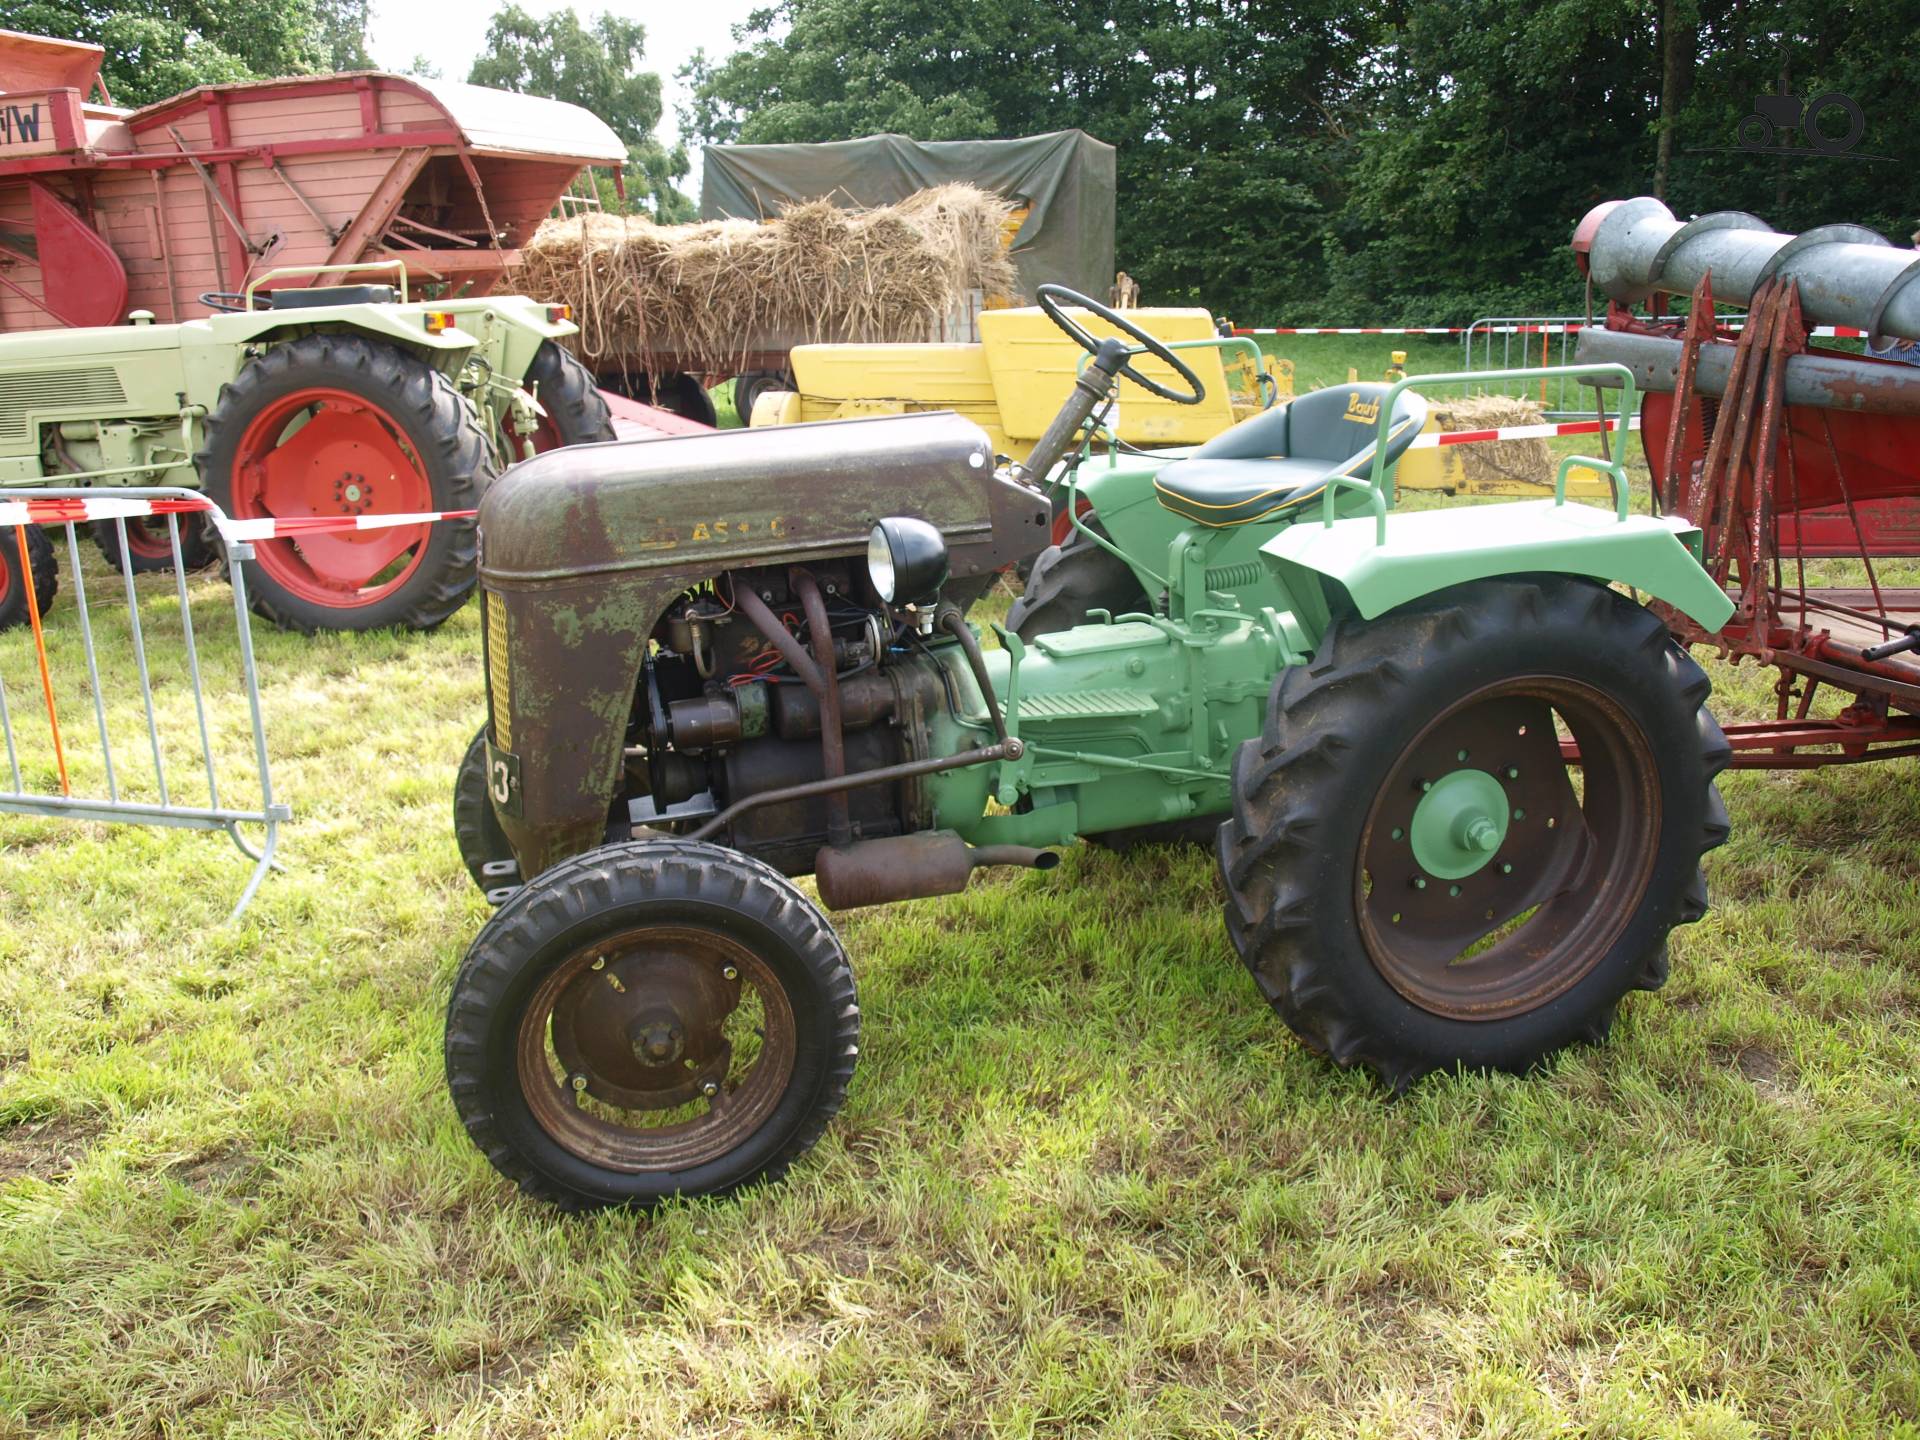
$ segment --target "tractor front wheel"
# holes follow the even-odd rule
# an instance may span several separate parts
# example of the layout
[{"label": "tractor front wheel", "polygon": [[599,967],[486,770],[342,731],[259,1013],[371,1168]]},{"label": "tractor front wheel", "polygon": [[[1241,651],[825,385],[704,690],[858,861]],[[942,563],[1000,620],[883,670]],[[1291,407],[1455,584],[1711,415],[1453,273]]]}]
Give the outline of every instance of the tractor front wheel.
[{"label": "tractor front wheel", "polygon": [[58,564],[52,544],[39,526],[31,524],[23,527],[0,527],[0,631],[29,623],[28,585],[22,584],[18,534],[24,532],[31,571],[31,588],[39,613],[44,616],[53,602],[58,586]]},{"label": "tractor front wheel", "polygon": [[258,541],[246,581],[254,609],[284,628],[306,632],[433,628],[456,612],[475,586],[476,530],[472,519],[369,528],[333,528],[378,515],[473,510],[496,472],[492,453],[473,409],[440,373],[401,350],[356,336],[321,334],[277,345],[227,383],[206,423],[206,445],[196,458],[207,494],[233,519],[289,521],[289,535]]},{"label": "tractor front wheel", "polygon": [[1713,780],[1731,751],[1708,710],[1708,679],[1647,609],[1595,582],[1550,576],[1488,580],[1450,589],[1372,620],[1338,618],[1310,664],[1285,669],[1274,683],[1263,734],[1235,754],[1233,814],[1217,840],[1230,938],[1275,1009],[1311,1047],[1343,1065],[1366,1064],[1397,1090],[1434,1068],[1526,1069],[1573,1042],[1602,1040],[1625,993],[1665,982],[1669,930],[1705,914],[1701,854],[1725,840],[1727,819]]},{"label": "tractor front wheel", "polygon": [[651,839],[606,846],[565,861],[515,891],[476,938],[455,980],[447,1016],[446,1059],[450,1090],[465,1128],[494,1166],[530,1194],[570,1209],[654,1204],[675,1195],[719,1195],[781,1174],[816,1142],[843,1101],[856,1058],[859,1018],[853,979],[842,945],[820,911],[778,872],[737,852],[707,844]]}]

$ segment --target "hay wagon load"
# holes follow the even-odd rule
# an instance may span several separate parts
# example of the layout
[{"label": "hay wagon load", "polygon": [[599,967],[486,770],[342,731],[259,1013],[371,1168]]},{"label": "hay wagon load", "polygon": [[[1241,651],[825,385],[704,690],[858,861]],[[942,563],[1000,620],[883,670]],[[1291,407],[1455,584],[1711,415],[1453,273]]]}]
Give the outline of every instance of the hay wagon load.
[{"label": "hay wagon load", "polygon": [[705,387],[736,376],[735,399],[744,421],[761,392],[794,389],[791,355],[798,346],[825,343],[977,342],[980,311],[1016,303],[1045,282],[1104,293],[1114,276],[1115,151],[1085,132],[1069,130],[1008,140],[923,142],[889,134],[823,144],[718,145],[705,148],[700,224],[662,228],[640,219],[578,218],[549,223],[529,249],[530,275],[582,313],[581,356],[604,384],[712,422]]}]

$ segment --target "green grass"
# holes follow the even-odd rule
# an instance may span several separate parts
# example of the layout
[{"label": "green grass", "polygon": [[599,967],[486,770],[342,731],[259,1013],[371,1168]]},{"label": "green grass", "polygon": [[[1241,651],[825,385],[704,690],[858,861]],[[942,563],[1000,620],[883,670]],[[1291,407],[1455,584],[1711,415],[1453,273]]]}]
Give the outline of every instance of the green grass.
[{"label": "green grass", "polygon": [[[734,1201],[570,1219],[519,1198],[466,1142],[441,1085],[441,1013],[455,965],[488,912],[459,867],[447,816],[452,770],[481,715],[475,610],[429,637],[258,637],[277,787],[296,809],[277,874],[239,927],[222,925],[246,866],[221,836],[0,819],[0,1436],[1218,1435],[1734,1436],[1920,1433],[1920,1163],[1919,787],[1908,764],[1726,781],[1735,838],[1710,860],[1715,912],[1677,937],[1668,989],[1629,1000],[1608,1046],[1569,1053],[1537,1077],[1438,1076],[1398,1103],[1302,1051],[1263,1005],[1224,940],[1210,859],[1074,850],[1057,872],[985,878],[964,896],[841,917],[866,1012],[861,1062],[844,1115],[786,1183]],[[231,760],[243,755],[226,587],[191,582]],[[0,636],[0,669],[26,739],[35,731],[28,645]],[[1764,713],[1766,675],[1716,666],[1724,716]],[[107,678],[121,753],[131,758],[142,723],[126,666]],[[75,615],[67,594],[50,621],[70,697]],[[149,643],[168,654],[165,590],[146,584]],[[91,719],[77,698],[63,717],[79,752]],[[116,625],[95,560],[96,624]]]}]

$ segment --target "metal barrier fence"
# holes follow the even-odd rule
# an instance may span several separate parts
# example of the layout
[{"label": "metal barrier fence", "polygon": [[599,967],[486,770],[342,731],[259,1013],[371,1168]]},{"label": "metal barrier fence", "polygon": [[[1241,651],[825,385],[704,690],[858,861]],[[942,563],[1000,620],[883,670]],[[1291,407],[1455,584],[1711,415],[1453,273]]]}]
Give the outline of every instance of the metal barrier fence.
[{"label": "metal barrier fence", "polygon": [[[253,647],[245,571],[254,549],[245,539],[227,538],[240,679],[247,699],[253,773],[235,790],[229,761],[228,801],[224,803],[182,553],[181,515],[225,526],[225,514],[198,492],[169,487],[114,489],[37,489],[19,499],[0,499],[0,538],[24,585],[40,691],[60,794],[42,793],[26,784],[16,701],[0,674],[0,733],[4,738],[10,789],[0,787],[0,813],[225,832],[255,866],[230,919],[240,916],[275,863],[279,823],[290,819],[290,809],[274,801]],[[48,633],[35,596],[25,528],[28,524],[63,528],[75,617],[54,639],[60,649],[77,628],[99,751],[97,793],[76,793],[49,656]],[[199,764],[168,773],[168,750],[177,762],[184,742],[177,736],[164,737],[149,658],[127,527],[129,517],[164,517],[171,549],[186,685],[191,693],[193,725],[189,733]],[[81,557],[78,526],[88,522],[115,526],[129,647],[139,686],[146,741],[129,765],[125,751],[116,763],[101,675],[101,655]],[[240,828],[256,825],[264,831],[256,847]],[[89,761],[80,786],[96,779]],[[247,796],[245,804],[231,802],[236,793]]]},{"label": "metal barrier fence", "polygon": [[[1588,323],[1585,316],[1483,317],[1466,326],[1463,336],[1464,370],[1558,369],[1573,363],[1577,333]],[[1535,401],[1543,407],[1545,419],[1557,421],[1592,416],[1594,398],[1564,376],[1548,374],[1522,380],[1510,379],[1491,382],[1486,391]]]}]

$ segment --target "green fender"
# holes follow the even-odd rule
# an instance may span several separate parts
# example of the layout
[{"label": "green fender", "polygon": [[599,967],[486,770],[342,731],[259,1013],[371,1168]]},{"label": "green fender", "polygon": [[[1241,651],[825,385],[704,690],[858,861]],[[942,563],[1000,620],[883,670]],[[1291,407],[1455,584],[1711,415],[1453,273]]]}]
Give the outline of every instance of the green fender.
[{"label": "green fender", "polygon": [[1304,517],[1263,544],[1263,555],[1338,581],[1363,616],[1370,619],[1412,599],[1472,580],[1521,572],[1559,572],[1626,584],[1672,605],[1712,633],[1732,615],[1733,603],[1694,557],[1699,531],[1677,517],[1636,515],[1618,519],[1613,511],[1547,500],[1390,513],[1382,539],[1372,515],[1336,520],[1332,525]]}]

